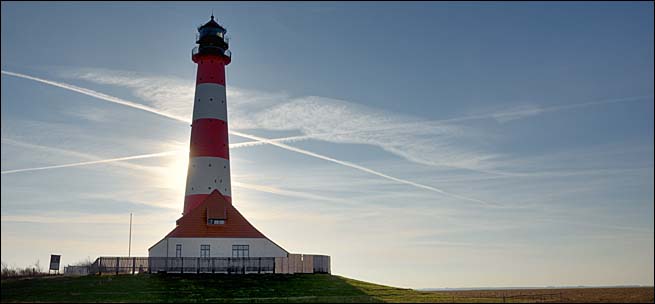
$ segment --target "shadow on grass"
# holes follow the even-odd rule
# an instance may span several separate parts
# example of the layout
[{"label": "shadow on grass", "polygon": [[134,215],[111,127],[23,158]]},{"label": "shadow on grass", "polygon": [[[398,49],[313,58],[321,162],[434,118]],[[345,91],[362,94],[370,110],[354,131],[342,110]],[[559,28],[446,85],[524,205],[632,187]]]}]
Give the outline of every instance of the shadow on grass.
[{"label": "shadow on grass", "polygon": [[240,275],[209,274],[205,275],[188,274],[182,275],[141,274],[137,275],[67,277],[2,280],[1,302],[8,302],[187,302],[281,303],[353,303],[398,302],[430,303],[441,302],[494,302],[493,299],[480,299],[456,297],[444,293],[434,292],[424,292],[408,289],[385,286],[326,274],[305,274],[283,275],[264,274]]},{"label": "shadow on grass", "polygon": [[172,275],[138,275],[67,277],[44,279],[3,280],[2,285],[1,302],[342,302],[380,302],[379,298],[367,294],[365,290],[351,284],[347,279],[336,276],[320,274],[272,275]]}]

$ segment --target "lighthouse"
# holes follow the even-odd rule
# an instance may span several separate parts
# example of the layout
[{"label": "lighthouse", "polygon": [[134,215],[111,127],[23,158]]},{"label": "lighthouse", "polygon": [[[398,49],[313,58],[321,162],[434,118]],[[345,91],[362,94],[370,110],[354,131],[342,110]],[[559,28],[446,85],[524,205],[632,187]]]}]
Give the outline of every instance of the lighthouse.
[{"label": "lighthouse", "polygon": [[186,186],[184,205],[184,214],[195,208],[216,189],[230,203],[231,199],[228,132],[225,67],[232,61],[225,29],[215,21],[213,14],[211,20],[199,28],[198,38],[196,43],[200,44],[192,50],[192,59],[197,65],[196,84],[191,131],[190,155]]},{"label": "lighthouse", "polygon": [[176,227],[162,239],[149,249],[149,257],[202,258],[287,258],[289,253],[262,234],[234,207],[231,193],[226,86],[226,67],[231,61],[231,54],[225,28],[215,21],[213,14],[210,21],[199,27],[196,42],[197,46],[192,50],[192,61],[197,64],[196,82],[191,129],[189,160],[182,216],[176,222]]}]

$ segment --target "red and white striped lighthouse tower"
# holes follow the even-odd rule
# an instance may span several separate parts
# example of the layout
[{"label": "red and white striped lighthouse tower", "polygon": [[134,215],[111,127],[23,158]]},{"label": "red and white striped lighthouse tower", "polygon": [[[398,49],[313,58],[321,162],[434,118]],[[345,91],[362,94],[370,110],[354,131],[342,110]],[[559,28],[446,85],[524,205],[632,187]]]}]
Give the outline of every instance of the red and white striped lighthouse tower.
[{"label": "red and white striped lighthouse tower", "polygon": [[198,65],[197,72],[192,122],[189,163],[187,177],[183,215],[196,207],[214,190],[218,190],[228,202],[231,202],[231,194],[227,110],[225,68],[231,61],[231,55],[226,34],[226,29],[217,23],[212,15],[210,21],[199,28],[196,42],[198,46],[192,51],[192,60]]},{"label": "red and white striped lighthouse tower", "polygon": [[255,228],[234,206],[231,197],[225,68],[231,61],[226,29],[217,23],[212,16],[210,21],[198,28],[197,45],[192,52],[192,59],[197,65],[196,88],[193,104],[193,116],[191,130],[190,149],[183,214],[176,222],[175,228],[149,249],[149,257],[247,258],[260,257],[287,257],[288,252],[276,244]]}]

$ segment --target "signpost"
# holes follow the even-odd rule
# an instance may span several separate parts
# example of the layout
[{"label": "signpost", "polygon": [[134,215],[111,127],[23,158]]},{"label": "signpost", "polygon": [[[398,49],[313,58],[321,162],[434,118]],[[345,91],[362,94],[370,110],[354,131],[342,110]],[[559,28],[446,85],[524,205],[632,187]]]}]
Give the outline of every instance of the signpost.
[{"label": "signpost", "polygon": [[48,273],[51,274],[49,273],[53,270],[55,270],[57,274],[59,273],[60,263],[60,259],[61,255],[53,255],[51,254],[49,270]]}]

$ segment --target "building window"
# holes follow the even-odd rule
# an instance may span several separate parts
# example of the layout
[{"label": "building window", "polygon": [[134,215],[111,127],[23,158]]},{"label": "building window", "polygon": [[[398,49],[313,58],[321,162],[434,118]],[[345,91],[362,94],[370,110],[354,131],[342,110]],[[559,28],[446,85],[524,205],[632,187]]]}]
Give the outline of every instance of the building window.
[{"label": "building window", "polygon": [[220,225],[225,224],[225,220],[223,219],[208,219],[208,224],[211,225]]},{"label": "building window", "polygon": [[182,245],[180,244],[176,244],[176,250],[175,257],[181,257],[182,255]]},{"label": "building window", "polygon": [[200,245],[200,257],[206,258],[210,257],[210,245]]},{"label": "building window", "polygon": [[233,245],[232,248],[232,257],[238,257],[236,258],[245,257],[249,257],[249,245]]}]

